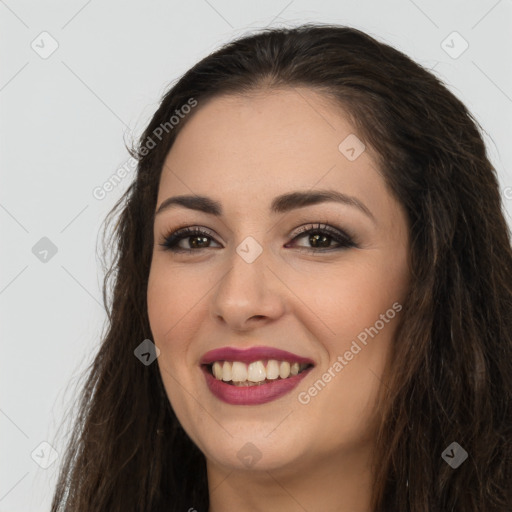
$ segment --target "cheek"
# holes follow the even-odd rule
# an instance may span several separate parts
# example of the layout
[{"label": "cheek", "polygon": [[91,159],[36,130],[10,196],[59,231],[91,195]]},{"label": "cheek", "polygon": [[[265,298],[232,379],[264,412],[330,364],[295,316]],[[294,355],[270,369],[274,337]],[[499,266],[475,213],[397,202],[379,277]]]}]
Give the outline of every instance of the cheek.
[{"label": "cheek", "polygon": [[186,327],[187,314],[195,302],[192,297],[187,297],[187,290],[193,289],[193,286],[189,288],[180,286],[177,280],[177,272],[171,272],[165,266],[157,264],[152,265],[148,281],[147,296],[148,316],[154,342],[161,352],[157,361],[167,395],[174,410],[183,411],[187,408],[177,381],[182,382],[186,385],[187,380],[190,376],[187,366],[187,337],[183,332]]},{"label": "cheek", "polygon": [[[194,341],[202,337],[199,331],[204,323],[208,301],[207,291],[211,289],[212,285],[209,280],[211,272],[207,275],[191,268],[172,265],[164,258],[157,258],[153,261],[148,280],[147,297],[148,317],[154,342],[161,351],[161,355],[158,359],[159,364],[171,374],[187,381],[190,377],[190,367],[196,364],[195,360]],[[164,371],[162,377],[167,378]]]},{"label": "cheek", "polygon": [[[310,309],[312,321],[318,325],[317,332],[322,329],[324,340],[332,339],[336,349],[341,349],[340,343],[354,338],[364,329],[374,325],[377,320],[391,308],[393,303],[402,301],[406,287],[405,273],[402,268],[391,269],[382,263],[369,261],[355,263],[342,266],[326,265],[324,269],[319,268],[316,271],[294,275],[294,289]],[[393,310],[391,319],[396,316]],[[390,330],[386,328],[382,332]]]},{"label": "cheek", "polygon": [[148,315],[151,328],[153,335],[157,339],[161,338],[163,332],[166,325],[169,329],[169,314],[177,304],[173,293],[169,293],[171,288],[170,283],[160,276],[152,269],[149,277],[147,293],[147,299]]},{"label": "cheek", "polygon": [[[147,297],[148,315],[153,341],[160,350],[160,355],[157,360],[166,389],[172,378],[184,367],[183,359],[186,355],[186,348],[185,343],[180,343],[179,339],[187,339],[178,332],[183,328],[183,320],[186,316],[188,301],[186,295],[186,289],[177,288],[175,280],[168,272],[160,272],[157,267],[152,267],[148,282]],[[176,293],[177,289],[181,289],[180,293]],[[181,361],[180,365],[175,363]]]},{"label": "cheek", "polygon": [[200,293],[190,276],[180,279],[181,276],[185,277],[184,273],[172,270],[160,262],[152,264],[149,276],[147,294],[148,316],[153,334],[161,343],[168,337],[172,337],[174,331],[173,326],[178,326],[192,306],[198,299],[194,298]]},{"label": "cheek", "polygon": [[[320,379],[328,384],[318,383],[317,389],[321,390],[322,397],[315,400],[320,412],[328,409],[332,415],[332,425],[343,426],[348,432],[356,426],[363,432],[367,421],[373,410],[377,393],[381,385],[381,379],[393,342],[407,285],[407,268],[402,265],[391,266],[382,255],[376,252],[358,260],[337,269],[332,266],[324,271],[302,276],[300,283],[300,289],[308,290],[307,303],[315,314],[310,316],[312,323],[308,327],[321,341],[327,356],[322,368],[325,378],[320,374]],[[335,411],[352,411],[341,419]],[[300,390],[314,394],[317,390],[305,387]]]}]

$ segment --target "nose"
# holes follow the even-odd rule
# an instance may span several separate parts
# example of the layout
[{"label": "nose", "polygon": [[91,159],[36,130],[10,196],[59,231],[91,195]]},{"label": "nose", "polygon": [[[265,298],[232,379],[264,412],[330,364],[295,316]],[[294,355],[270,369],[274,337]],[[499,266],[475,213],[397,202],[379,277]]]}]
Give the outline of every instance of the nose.
[{"label": "nose", "polygon": [[285,299],[283,292],[286,288],[269,266],[269,262],[264,250],[256,260],[250,263],[246,262],[235,250],[230,261],[232,267],[224,274],[211,297],[211,309],[214,320],[225,324],[231,329],[237,331],[245,331],[264,324],[274,321],[283,315],[285,311]]}]

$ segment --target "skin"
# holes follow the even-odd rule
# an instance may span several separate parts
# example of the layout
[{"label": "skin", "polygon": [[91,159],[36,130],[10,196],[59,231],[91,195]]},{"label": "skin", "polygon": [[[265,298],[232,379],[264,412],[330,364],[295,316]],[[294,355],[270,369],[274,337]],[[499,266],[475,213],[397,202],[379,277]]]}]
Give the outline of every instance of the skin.
[{"label": "skin", "polygon": [[[186,432],[206,456],[210,498],[210,512],[231,510],[368,512],[372,485],[371,457],[374,443],[376,398],[400,314],[390,321],[338,372],[331,369],[338,357],[344,355],[358,335],[371,326],[397,302],[402,305],[409,286],[409,241],[406,214],[385,186],[370,146],[355,161],[349,161],[337,147],[349,134],[358,134],[340,107],[321,94],[307,88],[288,88],[217,97],[197,106],[182,129],[166,159],[159,187],[157,207],[170,196],[189,194],[208,195],[222,204],[223,215],[219,217],[177,206],[156,214],[154,229],[155,243],[148,285],[148,312],[154,341],[161,352],[157,360],[169,400]],[[199,366],[200,357],[211,349],[229,346],[245,348],[264,344],[314,359],[315,367],[294,390],[276,400],[256,406],[228,405],[210,394]],[[332,189],[357,198],[371,211],[373,219],[354,206],[335,202],[324,202],[277,214],[270,213],[270,203],[275,196],[292,191]],[[297,228],[319,223],[346,231],[357,238],[357,247],[326,251],[321,245],[313,254],[303,249],[316,249],[306,233],[297,238]],[[209,246],[190,254],[168,252],[160,245],[171,230],[194,225],[210,231]],[[248,235],[256,239],[263,251],[253,263],[247,263],[235,250]],[[306,405],[297,399],[330,369],[335,375]],[[240,449],[249,441],[261,457],[250,467],[236,457]],[[181,240],[180,247],[190,248],[195,236]],[[339,244],[331,237],[328,248]]]}]

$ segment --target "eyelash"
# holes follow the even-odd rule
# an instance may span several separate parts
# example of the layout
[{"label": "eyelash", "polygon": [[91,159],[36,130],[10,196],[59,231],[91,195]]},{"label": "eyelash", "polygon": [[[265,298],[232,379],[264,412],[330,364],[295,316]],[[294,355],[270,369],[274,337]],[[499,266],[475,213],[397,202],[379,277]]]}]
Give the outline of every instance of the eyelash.
[{"label": "eyelash", "polygon": [[[358,246],[354,238],[343,231],[324,224],[315,225],[309,225],[301,227],[293,240],[300,238],[308,234],[319,234],[326,235],[340,245],[337,247],[324,249],[312,248],[299,248],[299,252],[320,253],[338,250],[342,250]],[[159,243],[165,250],[177,253],[187,253],[198,252],[204,249],[209,249],[206,247],[193,249],[177,248],[177,244],[182,240],[190,237],[203,236],[214,239],[210,233],[200,228],[188,228],[181,228],[167,234],[163,239],[163,243]]]}]

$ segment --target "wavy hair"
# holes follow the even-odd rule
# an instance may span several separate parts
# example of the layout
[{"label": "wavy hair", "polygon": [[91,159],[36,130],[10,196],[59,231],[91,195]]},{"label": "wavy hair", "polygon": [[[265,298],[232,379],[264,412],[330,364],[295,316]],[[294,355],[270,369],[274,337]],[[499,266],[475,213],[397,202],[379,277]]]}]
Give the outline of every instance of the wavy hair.
[{"label": "wavy hair", "polygon": [[[153,222],[160,176],[165,158],[189,116],[170,128],[169,119],[193,98],[200,105],[210,97],[278,88],[307,86],[335,100],[349,116],[363,141],[377,152],[380,170],[391,193],[404,207],[409,220],[411,285],[379,393],[377,449],[374,454],[372,510],[379,512],[503,512],[512,510],[512,248],[496,172],[487,156],[480,127],[465,107],[435,76],[397,50],[354,28],[331,25],[308,24],[293,28],[267,29],[232,41],[194,65],[168,91],[131,154],[137,161],[136,177],[106,218],[104,236],[105,251],[113,250],[104,280],[103,299],[109,316],[100,348],[88,370],[52,504],[52,512],[99,512],[207,510],[209,504],[205,457],[184,432],[170,405],[156,363],[145,367],[133,354],[135,347],[152,336],[148,319],[146,293],[153,246]],[[442,459],[443,451],[455,440],[468,452],[468,459],[455,470]],[[157,143],[148,151],[148,140]]]}]

